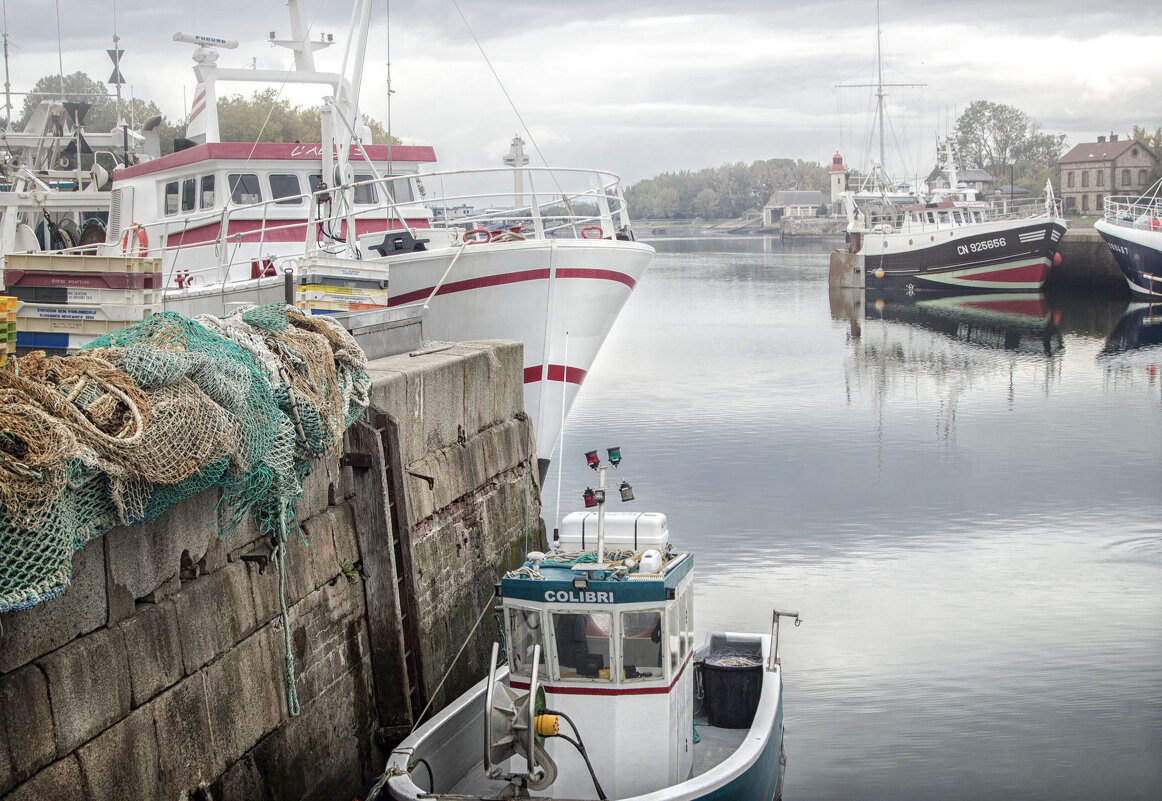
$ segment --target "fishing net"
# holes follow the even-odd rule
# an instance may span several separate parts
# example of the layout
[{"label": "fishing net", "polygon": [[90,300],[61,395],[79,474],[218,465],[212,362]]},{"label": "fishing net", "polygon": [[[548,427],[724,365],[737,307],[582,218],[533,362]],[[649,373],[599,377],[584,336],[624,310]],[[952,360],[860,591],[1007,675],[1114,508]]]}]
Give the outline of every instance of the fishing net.
[{"label": "fishing net", "polygon": [[[220,536],[228,536],[250,513],[256,516],[260,532],[273,540],[283,594],[285,545],[289,530],[296,529],[295,502],[302,494],[302,482],[320,455],[337,442],[368,405],[370,384],[363,352],[344,328],[324,317],[310,317],[289,305],[246,306],[225,317],[204,316],[192,319],[167,311],[132,326],[104,335],[73,356],[47,357],[38,350],[0,369],[0,613],[28,608],[59,595],[71,580],[72,553],[116,525],[144,524],[209,487],[221,487]],[[293,676],[288,689],[294,712]],[[288,677],[294,671],[287,647]]]}]

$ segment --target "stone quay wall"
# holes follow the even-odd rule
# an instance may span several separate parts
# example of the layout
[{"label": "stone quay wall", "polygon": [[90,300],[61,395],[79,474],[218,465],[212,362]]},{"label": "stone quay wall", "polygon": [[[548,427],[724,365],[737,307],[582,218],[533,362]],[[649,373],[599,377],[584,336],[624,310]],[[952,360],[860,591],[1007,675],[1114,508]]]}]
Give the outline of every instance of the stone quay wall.
[{"label": "stone quay wall", "polygon": [[291,534],[285,561],[285,592],[300,716],[289,715],[278,567],[269,560],[270,546],[249,521],[228,539],[217,536],[217,490],[208,491],[146,525],[116,528],[74,555],[74,581],[62,596],[29,610],[0,615],[0,798],[15,801],[51,798],[122,799],[351,799],[382,769],[387,748],[405,734],[479,618],[485,619],[435,704],[477,680],[494,630],[488,608],[496,578],[543,538],[531,427],[522,410],[522,349],[518,343],[484,342],[459,344],[441,352],[376,360],[371,366],[374,389],[367,422],[351,427],[342,448],[323,456],[306,481],[297,512],[303,535]]}]

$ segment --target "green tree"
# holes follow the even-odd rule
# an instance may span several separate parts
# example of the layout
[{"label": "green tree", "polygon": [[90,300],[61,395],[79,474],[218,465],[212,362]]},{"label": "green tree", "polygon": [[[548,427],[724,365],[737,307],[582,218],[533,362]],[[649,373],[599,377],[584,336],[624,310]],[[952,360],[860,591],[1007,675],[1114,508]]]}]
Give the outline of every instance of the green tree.
[{"label": "green tree", "polygon": [[89,103],[90,107],[84,121],[84,126],[89,130],[104,132],[110,130],[116,123],[115,100],[109,96],[104,84],[99,83],[81,71],[64,76],[56,75],[45,76],[38,80],[30,93],[25,96],[20,118],[21,127],[28,122],[30,116],[43,99],[60,99],[65,101]]},{"label": "green tree", "polygon": [[[276,88],[256,90],[249,99],[237,94],[218,98],[219,130],[221,141],[250,142],[256,141],[279,142],[318,142],[321,137],[321,122],[319,108],[293,105],[287,100],[279,97]],[[372,133],[372,143],[387,143],[388,137],[382,125],[377,121],[364,117]],[[398,138],[392,137],[393,143],[399,143]]]},{"label": "green tree", "polygon": [[1040,131],[1039,123],[1015,107],[981,100],[972,102],[958,118],[954,134],[955,143],[962,166],[980,168],[997,177],[1007,172],[1009,164],[1028,165],[1031,169],[1042,168],[1051,170],[1065,147],[1066,139],[1065,134],[1051,134]]}]

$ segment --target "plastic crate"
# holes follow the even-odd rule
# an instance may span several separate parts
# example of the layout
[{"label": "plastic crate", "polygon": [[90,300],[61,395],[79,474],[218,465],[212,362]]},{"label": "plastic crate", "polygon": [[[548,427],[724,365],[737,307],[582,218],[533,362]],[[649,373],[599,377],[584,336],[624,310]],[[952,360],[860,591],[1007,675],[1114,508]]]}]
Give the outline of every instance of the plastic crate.
[{"label": "plastic crate", "polygon": [[340,287],[321,285],[307,285],[298,288],[296,295],[297,299],[304,301],[328,301],[332,302],[372,304],[385,306],[388,302],[388,290]]},{"label": "plastic crate", "polygon": [[65,333],[37,332],[32,331],[19,331],[14,346],[20,352],[28,352],[33,350],[60,351],[60,356],[65,352],[73,352],[93,341],[97,335],[76,335]]},{"label": "plastic crate", "polygon": [[115,304],[89,305],[37,304],[21,302],[18,306],[18,327],[20,331],[28,331],[85,335],[98,335],[121,329],[161,311],[161,304],[135,306]]},{"label": "plastic crate", "polygon": [[295,305],[301,309],[316,312],[332,312],[361,311],[388,308],[386,303],[378,304],[343,301],[313,300],[297,300]]},{"label": "plastic crate", "polygon": [[49,253],[27,253],[25,254],[10,254],[5,257],[5,270],[81,272],[94,273],[123,273],[140,274],[161,273],[160,259],[120,256],[108,257],[104,256],[72,255]]},{"label": "plastic crate", "polygon": [[306,289],[311,286],[321,286],[366,289],[388,289],[388,280],[386,275],[373,277],[355,277],[344,275],[311,273],[300,276],[299,289]]},{"label": "plastic crate", "polygon": [[84,305],[94,306],[115,304],[141,306],[162,303],[162,293],[160,289],[109,289],[77,288],[66,286],[13,286],[8,290],[24,303],[49,304]]},{"label": "plastic crate", "polygon": [[60,287],[82,289],[159,290],[163,288],[163,275],[159,272],[136,273],[114,272],[89,272],[42,270],[30,270],[11,268],[4,270],[4,282],[9,287]]}]

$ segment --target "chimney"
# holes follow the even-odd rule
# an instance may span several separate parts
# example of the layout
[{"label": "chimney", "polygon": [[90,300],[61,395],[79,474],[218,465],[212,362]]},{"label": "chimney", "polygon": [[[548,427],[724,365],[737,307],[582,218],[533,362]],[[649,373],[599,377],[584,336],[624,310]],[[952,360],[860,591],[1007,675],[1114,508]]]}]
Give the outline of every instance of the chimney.
[{"label": "chimney", "polygon": [[1110,137],[1110,142],[1118,142],[1119,140],[1119,135],[1111,132]]},{"label": "chimney", "polygon": [[1100,143],[1105,143],[1106,139],[1107,138],[1103,135],[1099,135],[1097,139],[1097,143],[1102,144]]}]

